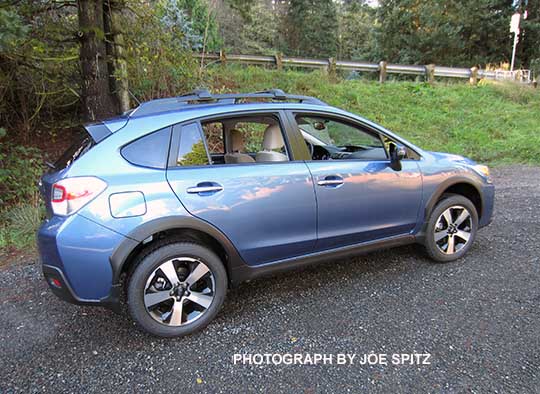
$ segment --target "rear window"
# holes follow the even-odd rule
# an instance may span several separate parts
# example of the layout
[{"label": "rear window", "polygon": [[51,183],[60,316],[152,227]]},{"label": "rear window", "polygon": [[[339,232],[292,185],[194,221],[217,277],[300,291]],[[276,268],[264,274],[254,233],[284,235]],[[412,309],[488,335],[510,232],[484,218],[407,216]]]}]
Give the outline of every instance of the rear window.
[{"label": "rear window", "polygon": [[161,169],[165,169],[166,167],[168,153],[170,140],[170,126],[147,135],[132,142],[122,148],[121,153],[126,160],[133,164],[146,167]]},{"label": "rear window", "polygon": [[89,150],[95,145],[95,142],[83,127],[80,127],[74,132],[72,145],[66,150],[54,164],[54,170],[57,171],[61,170],[67,167]]}]

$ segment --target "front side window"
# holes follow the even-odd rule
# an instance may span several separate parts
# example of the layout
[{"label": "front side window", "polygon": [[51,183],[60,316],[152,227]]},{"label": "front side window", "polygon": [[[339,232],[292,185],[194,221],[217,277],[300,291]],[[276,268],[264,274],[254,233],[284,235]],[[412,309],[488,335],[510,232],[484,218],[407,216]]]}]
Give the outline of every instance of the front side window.
[{"label": "front side window", "polygon": [[205,144],[201,132],[197,123],[193,123],[181,127],[179,147],[176,161],[178,166],[196,166],[207,165],[209,164],[209,160]]},{"label": "front side window", "polygon": [[311,153],[313,160],[342,159],[379,160],[387,160],[387,155],[384,146],[379,136],[357,126],[346,123],[342,121],[321,116],[309,115],[296,115],[295,118],[299,129]]}]

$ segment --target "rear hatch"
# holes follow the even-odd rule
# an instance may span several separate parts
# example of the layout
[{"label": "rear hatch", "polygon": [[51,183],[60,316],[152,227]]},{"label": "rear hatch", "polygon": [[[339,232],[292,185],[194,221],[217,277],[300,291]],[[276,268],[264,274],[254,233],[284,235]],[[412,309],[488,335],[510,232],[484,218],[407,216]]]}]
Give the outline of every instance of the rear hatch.
[{"label": "rear hatch", "polygon": [[49,164],[50,169],[42,177],[39,183],[40,193],[45,203],[47,218],[52,217],[51,199],[52,185],[62,179],[70,166],[87,152],[94,146],[106,138],[111,132],[105,124],[101,123],[92,124],[78,127],[72,134],[73,142],[70,146],[53,164]]}]

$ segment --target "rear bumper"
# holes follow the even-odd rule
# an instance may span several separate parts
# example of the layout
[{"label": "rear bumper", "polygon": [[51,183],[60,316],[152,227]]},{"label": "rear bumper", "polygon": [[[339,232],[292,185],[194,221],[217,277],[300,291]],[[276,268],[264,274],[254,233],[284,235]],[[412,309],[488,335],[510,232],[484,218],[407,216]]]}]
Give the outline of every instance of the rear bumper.
[{"label": "rear bumper", "polygon": [[112,286],[109,294],[106,298],[99,300],[82,299],[77,296],[69,284],[62,271],[56,267],[44,264],[42,267],[44,277],[53,293],[62,300],[73,304],[82,305],[94,305],[106,307],[117,312],[119,311],[120,303],[119,298],[120,296],[121,286],[119,285]]},{"label": "rear bumper", "polygon": [[67,217],[59,217],[55,216],[44,222],[38,233],[37,238],[43,273],[53,293],[63,300],[76,304],[97,305],[108,307],[116,310],[119,304],[120,286],[112,283],[112,271],[109,259],[114,249],[123,241],[125,237],[79,215],[75,215]]}]

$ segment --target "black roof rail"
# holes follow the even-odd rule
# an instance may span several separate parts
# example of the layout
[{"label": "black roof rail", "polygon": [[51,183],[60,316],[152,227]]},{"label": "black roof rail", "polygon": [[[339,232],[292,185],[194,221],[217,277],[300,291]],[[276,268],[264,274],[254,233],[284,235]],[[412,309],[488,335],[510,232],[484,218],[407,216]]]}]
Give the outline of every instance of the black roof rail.
[{"label": "black roof rail", "polygon": [[209,101],[214,99],[211,93],[206,89],[196,89],[191,92],[177,97],[175,98],[180,99],[182,99],[188,101]]},{"label": "black roof rail", "polygon": [[287,95],[283,90],[279,89],[272,89],[268,90],[256,92],[253,94],[270,94],[274,96],[276,100],[285,100],[287,99]]},{"label": "black roof rail", "polygon": [[141,103],[140,105],[129,113],[129,117],[139,117],[161,112],[172,111],[193,104],[225,103],[230,104],[240,103],[242,100],[257,99],[267,99],[279,101],[297,101],[301,103],[320,105],[328,105],[322,101],[309,96],[295,95],[286,94],[283,90],[278,89],[274,89],[250,93],[243,93],[211,94],[207,89],[197,89],[189,93],[180,96],[169,98],[157,99]]}]

